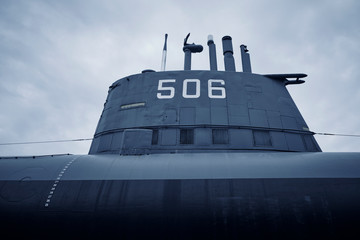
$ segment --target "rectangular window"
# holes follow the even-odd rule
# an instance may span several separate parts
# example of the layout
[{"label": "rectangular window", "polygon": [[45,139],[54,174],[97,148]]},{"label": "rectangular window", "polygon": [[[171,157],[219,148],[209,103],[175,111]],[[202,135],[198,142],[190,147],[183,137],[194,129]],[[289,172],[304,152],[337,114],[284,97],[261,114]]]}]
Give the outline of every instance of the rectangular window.
[{"label": "rectangular window", "polygon": [[194,130],[192,129],[180,129],[180,144],[193,144],[194,142]]},{"label": "rectangular window", "polygon": [[229,143],[228,130],[226,129],[213,129],[212,132],[212,136],[213,144],[227,144]]}]

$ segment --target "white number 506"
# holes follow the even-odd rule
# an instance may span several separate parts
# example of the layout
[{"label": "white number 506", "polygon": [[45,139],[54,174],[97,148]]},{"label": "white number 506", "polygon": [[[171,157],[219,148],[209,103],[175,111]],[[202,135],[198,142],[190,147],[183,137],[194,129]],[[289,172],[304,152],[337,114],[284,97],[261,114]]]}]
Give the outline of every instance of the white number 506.
[{"label": "white number 506", "polygon": [[[198,79],[185,79],[183,82],[182,97],[185,98],[199,98],[200,96],[200,80]],[[211,98],[215,98],[222,99],[226,98],[226,92],[224,87],[222,87],[225,85],[225,81],[221,79],[209,79],[208,82],[208,97]],[[164,84],[170,83],[174,83],[177,81],[174,79],[168,79],[164,80],[159,80],[158,85],[158,91],[163,91],[157,93],[157,98],[160,99],[172,99],[175,95],[175,88],[171,86],[164,86]],[[195,85],[195,94],[189,94],[188,91],[188,83],[194,83]],[[221,85],[223,86],[214,86],[213,87],[213,83],[217,83]]]}]

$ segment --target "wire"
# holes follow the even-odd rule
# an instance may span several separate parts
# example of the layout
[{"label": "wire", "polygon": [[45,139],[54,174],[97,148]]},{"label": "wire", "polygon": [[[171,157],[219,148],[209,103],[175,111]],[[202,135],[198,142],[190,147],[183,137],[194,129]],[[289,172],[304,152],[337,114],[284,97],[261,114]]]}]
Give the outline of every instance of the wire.
[{"label": "wire", "polygon": [[[82,138],[80,139],[59,140],[42,141],[26,142],[20,142],[4,143],[0,143],[0,146],[11,145],[16,145],[33,144],[37,144],[50,143],[69,142],[88,141],[93,140],[93,138]],[[360,137],[360,135],[354,134],[344,134],[326,133],[315,133],[313,134],[328,136],[336,136],[355,137]]]},{"label": "wire", "polygon": [[33,159],[36,158],[47,157],[51,157],[64,156],[73,155],[69,153],[65,153],[67,154],[53,154],[43,155],[31,156],[33,155],[27,156],[0,156],[0,159],[18,159],[33,158]]},{"label": "wire", "polygon": [[339,136],[354,137],[360,137],[360,135],[354,134],[343,134],[327,133],[316,133],[314,134],[329,136]]},{"label": "wire", "polygon": [[5,143],[0,143],[0,145],[13,145],[30,144],[35,144],[50,143],[67,142],[85,141],[93,140],[93,138],[86,138],[82,139],[78,139],[62,140],[56,140],[44,141],[28,142],[21,142]]}]

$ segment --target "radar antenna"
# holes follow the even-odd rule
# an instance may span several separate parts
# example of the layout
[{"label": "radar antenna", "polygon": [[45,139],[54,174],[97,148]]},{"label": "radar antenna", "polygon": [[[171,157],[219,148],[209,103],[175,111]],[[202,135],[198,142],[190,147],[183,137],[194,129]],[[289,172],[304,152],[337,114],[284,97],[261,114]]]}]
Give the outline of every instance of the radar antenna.
[{"label": "radar antenna", "polygon": [[188,45],[187,41],[190,35],[190,33],[189,33],[184,40],[184,45],[183,50],[185,54],[184,69],[185,70],[191,70],[191,53],[198,53],[202,52],[203,48],[203,46],[201,45],[196,45],[195,43],[189,44]]}]

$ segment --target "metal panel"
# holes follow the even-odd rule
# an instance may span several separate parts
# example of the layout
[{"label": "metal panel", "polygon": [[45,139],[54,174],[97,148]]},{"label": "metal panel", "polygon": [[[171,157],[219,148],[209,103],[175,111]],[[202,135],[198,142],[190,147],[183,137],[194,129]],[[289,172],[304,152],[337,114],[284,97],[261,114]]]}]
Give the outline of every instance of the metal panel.
[{"label": "metal panel", "polygon": [[183,125],[194,125],[195,123],[195,108],[180,108],[180,124]]},{"label": "metal panel", "polygon": [[[122,126],[126,128],[127,127],[131,127],[136,121],[136,119],[137,109],[128,109],[126,110],[118,111],[119,113],[118,117],[120,118],[119,121],[120,121]],[[117,126],[118,124],[116,119],[112,119],[112,123],[114,124],[113,128],[115,128],[116,124]]]},{"label": "metal panel", "polygon": [[229,118],[229,124],[231,125],[235,125],[246,126],[250,125],[249,115],[247,106],[246,106],[242,104],[237,105],[229,104],[228,108]]},{"label": "metal panel", "polygon": [[269,127],[269,125],[267,119],[266,111],[261,109],[249,109],[249,113],[251,125],[253,126],[260,127]]},{"label": "metal panel", "polygon": [[287,141],[283,132],[277,132],[271,131],[270,133],[272,141],[273,147],[280,150],[289,150],[287,143]]},{"label": "metal panel", "polygon": [[286,116],[281,116],[281,121],[284,129],[298,129],[298,126],[295,118],[294,117]]},{"label": "metal panel", "polygon": [[120,150],[122,144],[123,132],[116,132],[118,133],[114,133],[113,136],[110,149],[113,151],[116,150]]},{"label": "metal panel", "polygon": [[267,111],[267,114],[269,126],[271,128],[281,128],[283,127],[282,124],[280,116],[280,113],[275,111]]},{"label": "metal panel", "polygon": [[152,137],[152,130],[142,129],[128,129],[124,131],[123,136],[121,151],[120,153],[123,154],[146,154],[151,147]]},{"label": "metal panel", "polygon": [[99,144],[98,152],[101,152],[110,150],[110,148],[113,134],[112,136],[112,134],[109,134],[101,136],[101,140]]},{"label": "metal panel", "polygon": [[260,86],[246,85],[245,86],[245,90],[248,92],[253,92],[262,93],[262,90]]},{"label": "metal panel", "polygon": [[176,145],[177,141],[177,129],[163,129],[161,132],[161,145]]},{"label": "metal panel", "polygon": [[284,115],[294,116],[298,114],[298,112],[296,106],[289,95],[288,97],[279,97],[278,100],[278,106],[281,114]]},{"label": "metal panel", "polygon": [[254,138],[254,142],[255,146],[262,147],[272,147],[272,144],[269,132],[267,131],[260,131],[254,130],[253,132]]},{"label": "metal panel", "polygon": [[233,148],[245,148],[245,149],[254,147],[253,146],[253,137],[252,130],[242,129],[230,129],[229,131],[230,139],[230,143]]},{"label": "metal panel", "polygon": [[163,123],[168,124],[173,124],[177,122],[177,110],[175,109],[166,109],[165,108],[164,113],[162,117]]},{"label": "metal panel", "polygon": [[211,124],[218,125],[227,125],[228,123],[228,117],[227,108],[221,107],[212,107],[211,110]]},{"label": "metal panel", "polygon": [[98,148],[101,140],[100,137],[96,137],[98,138],[94,138],[92,142],[90,147],[89,154],[96,154],[98,152]]},{"label": "metal panel", "polygon": [[285,135],[290,152],[291,151],[304,151],[306,150],[301,135],[289,133],[285,133]]},{"label": "metal panel", "polygon": [[198,128],[196,129],[195,130],[195,144],[197,145],[204,146],[211,145],[212,141],[212,132],[210,128]]},{"label": "metal panel", "polygon": [[209,108],[197,107],[196,110],[196,124],[210,124],[210,110]]},{"label": "metal panel", "polygon": [[307,151],[311,151],[310,152],[314,151],[318,151],[318,150],[315,144],[314,143],[314,137],[310,135],[305,135],[303,136],[305,144]]}]

